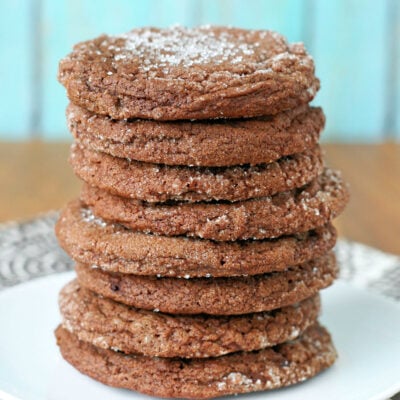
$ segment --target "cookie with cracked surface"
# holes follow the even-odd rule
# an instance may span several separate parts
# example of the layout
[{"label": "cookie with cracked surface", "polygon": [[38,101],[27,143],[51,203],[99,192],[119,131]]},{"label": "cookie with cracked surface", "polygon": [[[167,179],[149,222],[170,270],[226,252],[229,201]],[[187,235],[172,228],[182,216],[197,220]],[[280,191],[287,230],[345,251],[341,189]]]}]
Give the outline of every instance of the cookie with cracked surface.
[{"label": "cookie with cracked surface", "polygon": [[56,225],[56,234],[60,244],[73,259],[81,263],[98,266],[109,271],[142,275],[152,275],[183,276],[188,274],[194,277],[251,275],[283,270],[289,265],[299,264],[323,254],[334,246],[336,239],[336,231],[330,223],[325,226],[305,233],[269,240],[255,241],[221,242],[183,237],[172,237],[152,235],[129,230],[118,224],[110,224],[95,216],[80,201],[73,201],[64,208]]},{"label": "cookie with cracked surface", "polygon": [[162,123],[149,120],[113,120],[108,117],[94,114],[71,103],[67,109],[67,120],[69,128],[78,143],[88,148],[110,154],[114,156],[150,163],[193,166],[233,166],[245,164],[255,165],[272,162],[284,156],[307,151],[316,145],[325,120],[322,109],[304,106],[272,116],[254,119],[199,121],[194,122],[184,121]]},{"label": "cookie with cracked surface", "polygon": [[163,278],[106,272],[98,268],[93,268],[87,265],[77,264],[76,269],[79,285],[103,296],[134,307],[147,310],[158,310],[165,313],[182,314],[237,315],[268,311],[287,306],[303,300],[314,295],[322,289],[332,284],[337,275],[338,270],[333,252],[324,256],[300,265],[289,267],[285,271],[253,276],[217,278]]},{"label": "cookie with cracked surface", "polygon": [[60,61],[58,78],[67,90],[67,95],[72,102],[97,114],[108,115],[114,119],[141,118],[159,120],[204,119],[253,117],[273,114],[305,104],[313,99],[319,87],[319,81],[314,74],[314,63],[301,43],[289,44],[283,36],[274,32],[221,27],[199,27],[191,29],[180,27],[165,28],[139,28],[118,36],[103,36],[75,45],[72,52]]},{"label": "cookie with cracked surface", "polygon": [[139,162],[111,156],[104,153],[93,151],[75,144],[71,146],[70,163],[76,175],[89,184],[103,189],[120,196],[150,202],[162,202],[170,200],[191,202],[216,200],[239,201],[251,198],[267,196],[300,187],[308,183],[318,176],[323,170],[323,162],[320,148],[317,146],[305,152],[284,157],[272,163],[254,166],[244,166],[213,168],[170,166]]},{"label": "cookie with cracked surface", "polygon": [[133,308],[100,296],[79,286],[78,281],[71,281],[61,291],[59,297],[60,310],[63,318],[62,326],[82,340],[101,348],[117,350],[127,354],[142,354],[147,356],[197,358],[215,357],[238,351],[251,351],[273,346],[296,338],[307,328],[315,323],[320,309],[320,300],[318,295],[295,304],[274,311],[238,316],[216,317],[204,315],[173,315]]},{"label": "cookie with cracked surface", "polygon": [[318,324],[309,328],[296,340],[255,352],[239,352],[215,358],[203,359],[156,358],[137,355],[126,355],[116,351],[101,349],[79,339],[60,326],[55,333],[63,358],[81,372],[107,385],[129,389],[159,397],[194,399],[213,398],[231,394],[244,393],[274,389],[298,383],[310,378],[332,365],[338,357],[328,331]]},{"label": "cookie with cracked surface", "polygon": [[256,240],[294,234],[311,230],[324,225],[339,214],[344,208],[348,200],[349,194],[346,186],[338,173],[328,169],[315,180],[304,187],[288,192],[280,193],[273,196],[232,203],[167,203],[153,204],[112,195],[106,191],[85,185],[81,193],[81,199],[92,211],[94,215],[102,218],[107,221],[119,223],[135,231],[170,236],[182,235],[218,241],[230,241],[252,239]]}]

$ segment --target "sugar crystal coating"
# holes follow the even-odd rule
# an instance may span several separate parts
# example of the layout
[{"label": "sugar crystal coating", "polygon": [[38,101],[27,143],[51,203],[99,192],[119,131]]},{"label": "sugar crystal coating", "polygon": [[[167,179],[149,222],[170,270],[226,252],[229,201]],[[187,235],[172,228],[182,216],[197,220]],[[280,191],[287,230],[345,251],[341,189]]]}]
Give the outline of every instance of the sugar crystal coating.
[{"label": "sugar crystal coating", "polygon": [[[59,297],[60,310],[63,317],[63,327],[83,340],[106,349],[118,348],[126,354],[139,353],[150,356],[165,357],[203,358],[219,356],[241,350],[250,351],[256,350],[297,338],[306,328],[314,324],[319,313],[320,303],[318,295],[291,306],[271,312],[252,314],[241,316],[214,317],[203,315],[192,316],[163,314],[157,309],[147,311],[129,307],[93,293],[79,286],[75,280],[63,287]],[[149,342],[143,343],[145,337],[149,338]]]},{"label": "sugar crystal coating", "polygon": [[209,25],[193,29],[189,29],[179,26],[175,26],[168,29],[162,30],[147,28],[141,29],[139,33],[135,31],[113,37],[117,41],[121,38],[126,39],[121,47],[113,44],[109,45],[107,49],[115,51],[115,60],[133,60],[138,59],[144,62],[138,66],[143,71],[157,70],[164,67],[166,72],[169,66],[179,66],[187,68],[200,65],[211,64],[213,68],[223,63],[240,64],[247,58],[253,58],[254,62],[260,59],[272,57],[276,61],[286,57],[291,58],[288,52],[276,54],[270,48],[261,48],[261,41],[268,36],[273,36],[279,50],[285,50],[286,44],[283,37],[271,32],[265,31],[258,33],[258,41],[250,41],[251,36],[257,35],[256,31],[242,31],[240,35],[234,34],[228,30],[212,30]]},{"label": "sugar crystal coating", "polygon": [[170,202],[166,204],[148,203],[113,195],[104,190],[85,185],[81,193],[81,200],[98,216],[106,220],[117,222],[135,231],[170,236],[182,235],[220,241],[227,241],[271,238],[308,231],[317,227],[324,225],[342,211],[348,200],[348,193],[347,188],[337,172],[327,169],[317,179],[303,187],[271,196],[230,203],[209,202],[200,202],[193,204],[182,202]]},{"label": "sugar crystal coating", "polygon": [[308,106],[320,86],[314,74],[314,63],[301,43],[289,44],[284,37],[274,32],[205,26],[192,29],[176,26],[167,29],[139,28],[118,36],[103,36],[79,44],[60,62],[59,80],[66,88],[71,103],[67,111],[68,124],[76,142],[69,159],[75,171],[86,183],[79,200],[70,203],[62,213],[55,229],[61,245],[76,261],[77,280],[64,287],[59,297],[63,323],[55,332],[63,357],[80,371],[104,383],[162,397],[205,398],[277,388],[304,381],[331,365],[337,357],[328,333],[315,322],[320,304],[310,297],[331,284],[339,272],[332,251],[337,235],[330,221],[344,208],[349,192],[337,173],[325,169],[317,142],[325,120],[321,109]]},{"label": "sugar crystal coating", "polygon": [[155,396],[191,399],[210,398],[231,394],[271,389],[294,384],[310,378],[333,364],[336,358],[336,353],[329,334],[324,328],[316,324],[305,331],[303,335],[294,341],[255,352],[241,352],[214,358],[185,361],[181,359],[150,357],[138,355],[128,355],[110,350],[105,350],[79,340],[76,336],[61,327],[56,330],[57,341],[65,359],[82,372],[106,384],[138,391]]},{"label": "sugar crystal coating", "polygon": [[159,120],[168,120],[251,117],[273,114],[305,104],[313,98],[319,87],[319,82],[314,73],[314,63],[301,44],[288,44],[284,37],[271,31],[249,31],[241,29],[212,27],[207,26],[192,29],[176,27],[166,29],[146,28],[136,29],[118,36],[102,36],[75,46],[72,53],[60,62],[59,80],[66,88],[71,101],[98,114],[108,115],[115,119],[144,118]]},{"label": "sugar crystal coating", "polygon": [[216,276],[235,276],[249,274],[256,274],[286,269],[288,265],[300,263],[322,254],[332,248],[336,239],[336,233],[331,224],[302,234],[281,237],[273,240],[265,240],[230,242],[218,242],[180,237],[157,236],[129,230],[118,224],[110,223],[103,227],[92,221],[85,221],[82,217],[82,204],[76,201],[65,207],[56,226],[56,234],[62,247],[75,261],[91,265],[96,265],[107,271],[129,273],[142,275],[181,276],[188,274],[192,277]]}]

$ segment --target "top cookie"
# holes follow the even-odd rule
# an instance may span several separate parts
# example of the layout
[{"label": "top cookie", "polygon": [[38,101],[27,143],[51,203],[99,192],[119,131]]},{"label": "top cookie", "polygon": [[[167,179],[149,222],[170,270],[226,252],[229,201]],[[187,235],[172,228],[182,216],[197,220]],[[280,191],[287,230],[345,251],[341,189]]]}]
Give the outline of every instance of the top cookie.
[{"label": "top cookie", "polygon": [[119,36],[103,35],[95,39],[77,44],[69,55],[60,62],[58,80],[66,87],[68,96],[72,102],[98,114],[108,115],[115,119],[140,118],[159,120],[230,118],[253,117],[272,114],[296,107],[312,100],[319,87],[319,81],[314,74],[314,63],[301,44],[288,44],[285,38],[275,32],[204,26],[192,29],[175,26],[167,29],[145,28],[135,29]]}]

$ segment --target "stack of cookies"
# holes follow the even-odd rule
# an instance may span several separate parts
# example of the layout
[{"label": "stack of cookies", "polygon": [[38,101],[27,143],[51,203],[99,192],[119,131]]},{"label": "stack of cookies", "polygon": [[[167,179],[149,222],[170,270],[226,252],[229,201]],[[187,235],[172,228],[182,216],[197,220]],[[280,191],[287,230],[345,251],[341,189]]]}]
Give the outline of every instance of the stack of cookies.
[{"label": "stack of cookies", "polygon": [[69,158],[74,172],[85,182],[79,199],[71,202],[62,212],[56,228],[59,243],[76,262],[77,278],[62,289],[60,296],[62,323],[55,332],[63,357],[78,370],[106,384],[162,397],[205,398],[278,388],[306,380],[334,363],[336,354],[328,332],[316,322],[320,309],[319,291],[332,283],[338,273],[332,249],[337,238],[331,220],[343,210],[349,194],[338,173],[324,167],[318,140],[324,124],[322,109],[308,106],[319,87],[312,59],[301,44],[288,44],[284,37],[274,32],[208,27],[189,29],[177,27],[168,29],[139,28],[121,36],[103,36],[80,44],[60,63],[59,80],[66,88],[71,103],[67,111],[68,125],[75,139]]}]

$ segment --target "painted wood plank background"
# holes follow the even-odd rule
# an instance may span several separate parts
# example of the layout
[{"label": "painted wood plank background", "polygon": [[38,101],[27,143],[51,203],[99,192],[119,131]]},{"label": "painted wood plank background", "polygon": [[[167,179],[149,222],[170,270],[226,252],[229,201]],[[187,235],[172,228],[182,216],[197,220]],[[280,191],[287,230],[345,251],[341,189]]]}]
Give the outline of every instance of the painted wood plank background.
[{"label": "painted wood plank background", "polygon": [[69,52],[74,43],[94,37],[104,32],[116,34],[138,26],[152,25],[156,26],[212,24],[229,25],[257,29],[274,29],[286,35],[290,41],[304,41],[315,60],[322,87],[314,103],[323,106],[327,116],[327,127],[323,138],[328,141],[378,141],[400,138],[400,0],[154,0],[57,0],[1,0],[0,5],[0,139],[17,140],[39,137],[48,140],[62,140],[69,137],[65,123],[64,112],[67,102],[64,90],[56,80],[58,60]]},{"label": "painted wood plank background", "polygon": [[[33,80],[33,69],[28,67],[31,63],[33,56],[31,51],[29,38],[32,30],[30,18],[30,4],[24,0],[16,0],[5,3],[0,3],[0,114],[0,137],[4,136],[1,132],[6,132],[6,137],[18,139],[22,139],[30,134],[31,126],[31,116],[33,107],[33,103],[31,95],[32,91],[31,84]],[[18,20],[18,24],[14,23]]]}]

